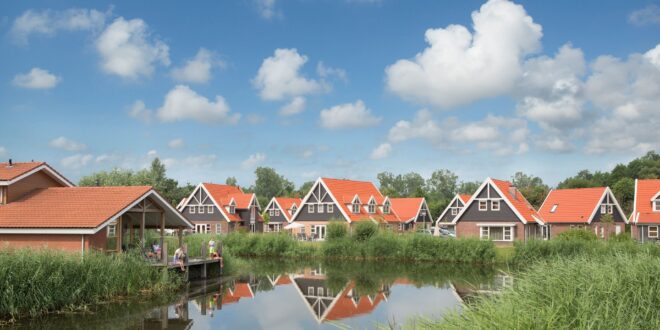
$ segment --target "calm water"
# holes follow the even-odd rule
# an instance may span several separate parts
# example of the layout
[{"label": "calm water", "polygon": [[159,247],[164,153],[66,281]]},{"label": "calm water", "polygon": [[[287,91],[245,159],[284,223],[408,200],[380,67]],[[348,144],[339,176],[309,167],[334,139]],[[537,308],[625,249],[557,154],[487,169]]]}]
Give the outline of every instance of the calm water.
[{"label": "calm water", "polygon": [[334,329],[338,327],[373,328],[377,325],[400,324],[417,314],[436,319],[453,310],[460,310],[463,301],[469,302],[474,295],[496,291],[510,284],[511,278],[504,273],[495,269],[452,265],[418,265],[393,263],[337,262],[328,263],[249,260],[250,270],[238,276],[219,278],[191,283],[188,289],[171,297],[145,301],[131,301],[98,306],[86,313],[59,315],[23,322],[18,326],[25,328],[74,329]]}]

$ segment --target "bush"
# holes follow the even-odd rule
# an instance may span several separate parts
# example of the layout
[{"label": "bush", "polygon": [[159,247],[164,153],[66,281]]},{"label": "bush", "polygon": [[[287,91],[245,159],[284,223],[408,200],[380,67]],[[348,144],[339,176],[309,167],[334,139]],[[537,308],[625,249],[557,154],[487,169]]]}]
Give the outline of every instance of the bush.
[{"label": "bush", "polygon": [[554,239],[557,240],[577,240],[590,241],[594,241],[598,240],[598,236],[593,232],[589,230],[579,229],[570,229],[557,235]]},{"label": "bush", "polygon": [[366,256],[377,259],[398,259],[403,256],[402,252],[403,252],[404,239],[402,239],[398,236],[390,232],[383,232],[372,237],[368,242],[366,249]]},{"label": "bush", "polygon": [[633,242],[632,235],[631,237],[630,233],[621,233],[621,234],[610,236],[608,240],[614,242]]},{"label": "bush", "polygon": [[327,226],[326,240],[340,239],[346,237],[347,235],[347,227],[346,223],[342,220],[343,221],[330,221],[328,225]]},{"label": "bush", "polygon": [[355,240],[360,241],[365,241],[372,237],[372,236],[378,232],[378,225],[370,221],[361,221],[356,223],[353,229],[353,236]]}]

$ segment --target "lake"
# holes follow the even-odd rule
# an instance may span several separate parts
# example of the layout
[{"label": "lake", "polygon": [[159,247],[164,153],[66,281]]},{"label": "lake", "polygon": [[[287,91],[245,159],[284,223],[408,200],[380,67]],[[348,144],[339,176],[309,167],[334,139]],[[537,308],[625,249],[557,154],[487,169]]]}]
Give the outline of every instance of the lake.
[{"label": "lake", "polygon": [[504,272],[494,268],[449,264],[414,264],[383,262],[334,261],[330,262],[242,259],[239,274],[190,283],[186,289],[169,297],[118,302],[97,306],[84,313],[54,315],[32,320],[24,320],[15,326],[23,328],[66,329],[333,329],[346,327],[363,329],[392,324],[400,325],[417,316],[439,318],[451,311],[460,311],[462,304],[477,295],[495,292],[512,283],[512,278]]}]

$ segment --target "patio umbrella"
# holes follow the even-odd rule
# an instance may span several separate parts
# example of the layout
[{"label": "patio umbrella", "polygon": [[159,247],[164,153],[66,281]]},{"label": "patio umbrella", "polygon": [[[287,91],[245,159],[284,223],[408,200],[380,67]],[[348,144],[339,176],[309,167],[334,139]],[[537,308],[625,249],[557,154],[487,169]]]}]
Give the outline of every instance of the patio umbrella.
[{"label": "patio umbrella", "polygon": [[304,226],[304,225],[299,223],[293,222],[284,227],[283,228],[287,230],[290,230],[299,228],[303,228]]}]

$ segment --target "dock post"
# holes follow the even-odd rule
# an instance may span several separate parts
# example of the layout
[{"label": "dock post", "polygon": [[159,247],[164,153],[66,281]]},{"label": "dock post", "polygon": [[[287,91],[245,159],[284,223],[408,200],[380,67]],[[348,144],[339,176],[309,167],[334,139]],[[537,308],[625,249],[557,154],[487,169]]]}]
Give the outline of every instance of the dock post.
[{"label": "dock post", "polygon": [[163,241],[161,248],[161,261],[166,267],[168,264],[168,256],[167,241]]},{"label": "dock post", "polygon": [[203,241],[201,245],[201,250],[202,248],[201,254],[202,260],[204,260],[203,264],[202,262],[201,273],[201,278],[206,278],[207,270],[207,264],[205,260],[207,259],[208,247],[208,243],[205,241]]}]

